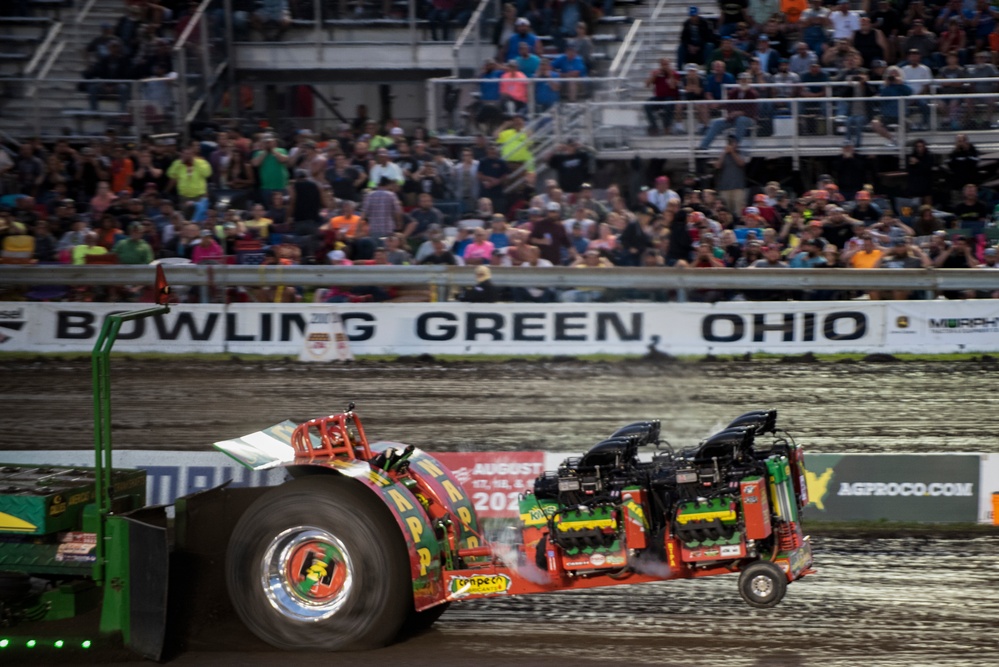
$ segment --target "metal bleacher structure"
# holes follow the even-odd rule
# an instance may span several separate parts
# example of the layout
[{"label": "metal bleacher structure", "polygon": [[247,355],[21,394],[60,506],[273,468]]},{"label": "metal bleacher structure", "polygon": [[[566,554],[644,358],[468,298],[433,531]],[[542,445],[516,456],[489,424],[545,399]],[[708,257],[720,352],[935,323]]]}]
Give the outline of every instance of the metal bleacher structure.
[{"label": "metal bleacher structure", "polygon": [[[675,64],[681,26],[691,6],[698,6],[702,16],[711,17],[718,12],[714,3],[679,0],[648,0],[627,7],[627,30],[618,29],[621,39],[608,45],[606,69],[598,70],[602,78],[593,83],[589,97],[574,104],[564,103],[544,113],[529,114],[535,147],[548,148],[568,136],[575,136],[601,160],[630,160],[636,157],[678,160],[693,170],[698,159],[718,156],[723,143],[719,139],[708,150],[699,150],[701,138],[693,104],[675,104],[675,125],[668,134],[650,137],[644,108],[651,94],[644,82],[663,56]],[[982,153],[994,156],[999,149],[998,114],[999,80],[966,79],[967,88],[958,95],[969,111],[961,126],[952,126],[945,113],[947,91],[940,82],[932,84],[930,94],[908,98],[899,104],[899,116],[908,120],[890,128],[896,140],[890,144],[875,133],[868,122],[863,131],[863,153],[887,158],[887,165],[895,158],[902,169],[913,139],[923,139],[932,153],[947,154],[953,148],[956,133],[965,132]],[[818,113],[800,99],[785,104],[760,107],[775,115],[756,122],[742,147],[753,157],[791,159],[791,168],[797,170],[802,159],[840,155],[845,139],[846,119],[835,99],[822,104]],[[430,125],[461,134],[463,125],[440,111],[440,95],[428,95]],[[481,81],[468,79],[457,82],[445,78],[434,82],[441,87],[461,85],[467,96]],[[930,116],[928,127],[917,129],[918,105],[924,102]],[[839,96],[835,84],[826,87],[827,98]],[[871,108],[880,107],[881,99],[869,98]],[[723,113],[715,108],[712,118]]]}]

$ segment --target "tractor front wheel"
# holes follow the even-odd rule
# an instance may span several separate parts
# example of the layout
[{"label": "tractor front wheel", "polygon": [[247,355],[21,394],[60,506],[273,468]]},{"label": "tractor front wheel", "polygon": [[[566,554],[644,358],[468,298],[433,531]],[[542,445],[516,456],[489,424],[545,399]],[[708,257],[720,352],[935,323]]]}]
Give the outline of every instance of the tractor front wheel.
[{"label": "tractor front wheel", "polygon": [[784,572],[776,565],[767,561],[760,561],[751,564],[741,572],[739,580],[739,588],[741,596],[750,605],[759,608],[770,608],[776,606],[785,595],[787,588],[787,578]]},{"label": "tractor front wheel", "polygon": [[273,489],[250,506],[236,525],[227,551],[226,578],[230,597],[240,618],[253,633],[276,648],[288,650],[360,650],[384,646],[393,640],[406,620],[412,603],[411,580],[405,542],[392,515],[376,496],[350,478],[322,474],[295,480]]}]

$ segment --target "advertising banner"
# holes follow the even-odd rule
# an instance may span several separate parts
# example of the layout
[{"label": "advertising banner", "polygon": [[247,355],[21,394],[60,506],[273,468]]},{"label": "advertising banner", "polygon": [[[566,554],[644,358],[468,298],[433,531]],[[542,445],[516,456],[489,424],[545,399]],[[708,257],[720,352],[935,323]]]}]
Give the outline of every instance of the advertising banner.
[{"label": "advertising banner", "polygon": [[887,302],[885,346],[888,350],[909,350],[915,345],[927,350],[937,352],[950,352],[995,350],[999,341],[999,300],[981,299],[925,302],[907,301],[897,301]]},{"label": "advertising banner", "polygon": [[518,498],[519,494],[533,489],[533,482],[544,470],[544,453],[532,452],[484,452],[438,453],[432,454],[452,471],[463,486],[467,494],[471,498],[477,514],[481,518],[512,518],[518,516],[519,509]]},{"label": "advertising banner", "polygon": [[[643,354],[651,348],[674,355],[715,353],[880,351],[884,343],[884,302],[758,303],[732,302],[713,304],[666,303],[562,304],[488,304],[440,303],[340,304],[337,309],[353,354]],[[304,347],[310,327],[328,324],[329,307],[323,304],[181,304],[164,315],[124,323],[115,350],[129,352],[222,353],[298,355]],[[41,352],[90,351],[105,316],[128,309],[119,304],[62,303],[0,304],[0,325],[6,336],[0,350]]]},{"label": "advertising banner", "polygon": [[826,521],[881,520],[912,522],[976,522],[979,515],[979,454],[881,455],[877,454],[865,455],[806,454],[806,476],[810,501],[803,518]]}]

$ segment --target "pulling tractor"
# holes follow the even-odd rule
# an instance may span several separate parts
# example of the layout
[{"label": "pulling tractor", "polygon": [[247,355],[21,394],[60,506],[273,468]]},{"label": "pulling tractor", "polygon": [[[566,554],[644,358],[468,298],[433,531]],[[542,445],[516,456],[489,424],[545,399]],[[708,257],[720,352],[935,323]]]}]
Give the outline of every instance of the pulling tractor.
[{"label": "pulling tractor", "polygon": [[777,410],[746,412],[693,448],[676,450],[661,440],[658,420],[631,423],[536,479],[532,491],[521,495],[513,539],[490,541],[463,486],[437,458],[411,445],[369,440],[353,403],[343,412],[297,424],[288,421],[249,435],[215,443],[215,447],[253,470],[284,469],[287,481],[268,489],[219,487],[177,500],[171,524],[163,507],[144,507],[144,472],[112,469],[107,358],[121,320],[165,313],[163,307],[110,317],[94,353],[96,458],[94,470],[2,468],[0,484],[0,622],[65,617],[99,606],[102,631],[120,634],[126,644],[144,656],[159,660],[168,634],[167,619],[188,616],[193,595],[178,589],[177,578],[202,591],[213,581],[246,627],[266,643],[286,650],[358,650],[384,646],[404,634],[428,627],[453,603],[483,598],[736,574],[740,596],[752,607],[771,608],[782,600],[789,584],[813,572],[811,544],[801,530],[800,513],[808,501],[802,447],[777,427]]}]

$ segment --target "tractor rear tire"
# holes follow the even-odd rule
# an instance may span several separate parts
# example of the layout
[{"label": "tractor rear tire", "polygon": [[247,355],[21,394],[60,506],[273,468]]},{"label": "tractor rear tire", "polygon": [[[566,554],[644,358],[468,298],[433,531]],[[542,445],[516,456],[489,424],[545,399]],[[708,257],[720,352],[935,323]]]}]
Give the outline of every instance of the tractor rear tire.
[{"label": "tractor rear tire", "polygon": [[778,566],[768,561],[758,561],[745,568],[741,573],[739,579],[739,590],[742,597],[749,605],[759,608],[771,608],[777,605],[785,595],[787,588],[787,576]]},{"label": "tractor rear tire", "polygon": [[364,650],[385,646],[396,638],[412,607],[412,582],[405,540],[391,512],[376,495],[352,479],[331,475],[316,475],[290,481],[263,495],[246,510],[233,531],[226,558],[226,583],[233,606],[248,629],[270,645],[286,650]]}]

